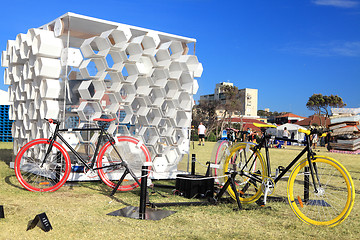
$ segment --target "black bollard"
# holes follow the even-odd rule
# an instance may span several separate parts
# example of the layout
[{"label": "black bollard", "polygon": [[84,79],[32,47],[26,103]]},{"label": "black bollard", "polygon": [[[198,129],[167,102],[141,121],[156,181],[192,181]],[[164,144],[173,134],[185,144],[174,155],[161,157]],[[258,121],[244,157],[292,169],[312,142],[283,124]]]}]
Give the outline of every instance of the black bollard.
[{"label": "black bollard", "polygon": [[2,205],[0,205],[0,218],[5,218],[4,211],[4,209]]},{"label": "black bollard", "polygon": [[142,166],[141,185],[140,203],[139,210],[139,219],[146,219],[146,211],[147,193],[147,184],[148,170],[148,166],[144,166],[146,165]]},{"label": "black bollard", "polygon": [[193,154],[192,155],[192,160],[191,171],[191,175],[195,175],[195,169],[196,157],[195,156],[197,155]]}]

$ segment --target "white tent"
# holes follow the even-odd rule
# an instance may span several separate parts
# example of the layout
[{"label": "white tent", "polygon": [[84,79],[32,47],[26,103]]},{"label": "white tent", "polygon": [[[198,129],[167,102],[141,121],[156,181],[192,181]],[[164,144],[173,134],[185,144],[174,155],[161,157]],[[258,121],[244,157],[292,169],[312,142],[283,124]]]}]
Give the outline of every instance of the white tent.
[{"label": "white tent", "polygon": [[282,137],[285,126],[290,133],[290,137],[288,138],[292,138],[298,140],[304,140],[305,134],[299,132],[299,129],[303,129],[305,130],[307,129],[299,125],[295,124],[293,124],[287,123],[277,127],[277,131],[276,136],[278,137]]}]

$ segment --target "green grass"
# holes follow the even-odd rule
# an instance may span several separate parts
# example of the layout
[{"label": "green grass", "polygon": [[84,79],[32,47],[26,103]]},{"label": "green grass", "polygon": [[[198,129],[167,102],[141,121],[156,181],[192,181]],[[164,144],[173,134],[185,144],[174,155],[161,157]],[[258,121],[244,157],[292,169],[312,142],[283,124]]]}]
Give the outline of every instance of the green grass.
[{"label": "green grass", "polygon": [[[334,228],[311,226],[302,223],[292,212],[288,204],[272,202],[268,204],[269,208],[261,208],[254,204],[244,206],[245,210],[241,211],[233,211],[237,204],[220,204],[215,206],[169,207],[164,209],[176,211],[176,213],[160,221],[149,221],[110,216],[106,214],[130,205],[139,206],[139,189],[129,192],[117,192],[113,198],[109,196],[111,190],[100,182],[70,184],[53,193],[35,193],[24,190],[18,182],[12,169],[4,162],[12,158],[11,144],[0,143],[0,205],[4,205],[5,218],[0,220],[0,239],[145,239],[286,239],[358,239],[360,235],[360,212],[357,200],[350,215],[342,224]],[[337,159],[349,170],[353,178],[356,189],[359,189],[360,169],[360,156],[330,153],[321,148],[319,153]],[[196,157],[199,162],[196,166],[198,173],[204,174],[206,170],[205,163],[210,160],[211,153],[214,143],[208,143],[204,146],[198,146],[195,142],[194,147],[190,147],[191,153],[196,153]],[[52,231],[46,233],[37,228],[26,232],[27,222],[33,219],[35,215],[46,211],[46,213],[53,227]],[[286,165],[290,158],[298,153],[299,148],[295,147],[284,149],[271,149],[273,168],[279,165]],[[171,190],[158,189],[165,197],[155,193],[150,195],[150,202],[160,202],[188,201],[180,196],[173,196]],[[187,155],[179,165],[179,169],[186,170],[187,166]],[[275,192],[280,195],[287,191],[279,185]]]}]

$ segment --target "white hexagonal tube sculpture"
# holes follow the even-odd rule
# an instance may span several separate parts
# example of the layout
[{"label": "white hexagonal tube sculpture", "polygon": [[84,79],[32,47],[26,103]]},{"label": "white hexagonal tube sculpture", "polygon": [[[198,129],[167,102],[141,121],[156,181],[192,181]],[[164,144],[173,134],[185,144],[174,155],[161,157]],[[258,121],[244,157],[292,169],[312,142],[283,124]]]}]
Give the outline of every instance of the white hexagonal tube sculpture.
[{"label": "white hexagonal tube sculpture", "polygon": [[[186,150],[188,142],[186,131],[190,126],[193,95],[197,92],[198,84],[194,78],[201,76],[203,69],[196,56],[188,55],[188,43],[195,43],[192,39],[131,26],[103,21],[94,28],[88,18],[79,15],[67,14],[46,25],[41,29],[29,29],[26,34],[18,34],[15,41],[8,41],[6,51],[2,52],[1,65],[6,68],[4,74],[4,83],[10,85],[9,99],[13,102],[10,108],[10,118],[14,118],[14,147],[16,151],[28,141],[36,137],[50,137],[49,125],[42,118],[74,117],[74,125],[79,125],[80,121],[90,121],[94,118],[101,117],[117,118],[118,120],[111,123],[108,129],[110,133],[126,135],[130,134],[126,126],[121,124],[131,124],[131,134],[141,137],[148,147],[155,162],[155,171],[168,173],[176,171],[176,165]],[[71,21],[78,18],[83,23],[75,28]],[[64,105],[63,99],[71,100]],[[67,31],[72,34],[67,38]]]}]

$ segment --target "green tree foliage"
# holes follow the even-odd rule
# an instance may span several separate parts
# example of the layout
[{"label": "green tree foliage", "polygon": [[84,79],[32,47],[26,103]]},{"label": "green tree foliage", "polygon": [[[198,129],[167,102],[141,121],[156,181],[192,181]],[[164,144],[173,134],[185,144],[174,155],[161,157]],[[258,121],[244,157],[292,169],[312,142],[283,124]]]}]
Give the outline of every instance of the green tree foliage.
[{"label": "green tree foliage", "polygon": [[219,104],[217,101],[212,101],[210,102],[201,102],[193,107],[193,113],[192,126],[194,126],[194,130],[197,135],[197,128],[201,121],[202,122],[204,123],[207,129],[206,134],[207,135],[216,128],[217,124],[216,113],[216,109]]},{"label": "green tree foliage", "polygon": [[308,109],[313,111],[320,116],[321,114],[325,114],[327,118],[329,115],[329,107],[342,107],[346,105],[345,103],[344,105],[342,98],[337,95],[332,95],[328,96],[320,94],[313,94],[311,97],[310,96],[306,105]]},{"label": "green tree foliage", "polygon": [[225,120],[229,120],[227,122],[230,128],[231,118],[232,114],[236,111],[240,111],[240,107],[241,103],[239,97],[239,91],[237,87],[235,86],[231,86],[227,85],[223,87],[223,92],[225,96],[225,100],[222,104],[218,106],[219,108],[224,109],[224,112],[222,117],[221,128],[221,132],[224,128]]}]

